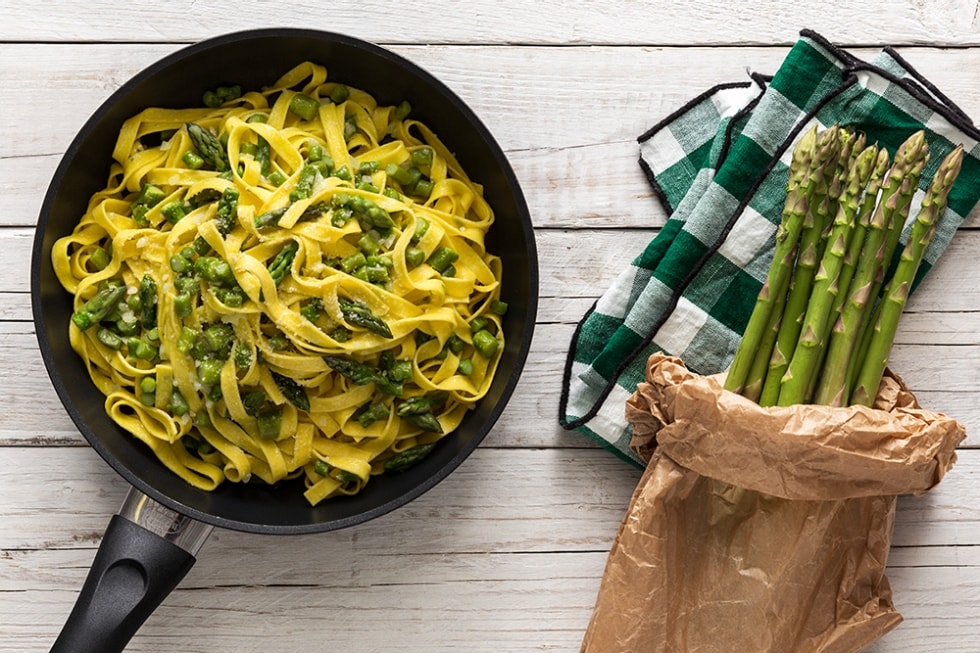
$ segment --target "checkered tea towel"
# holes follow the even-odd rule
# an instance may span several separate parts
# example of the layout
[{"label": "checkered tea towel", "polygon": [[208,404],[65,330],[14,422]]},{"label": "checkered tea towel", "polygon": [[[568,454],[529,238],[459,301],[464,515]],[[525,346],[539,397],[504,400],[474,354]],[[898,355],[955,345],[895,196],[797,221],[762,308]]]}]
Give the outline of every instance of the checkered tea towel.
[{"label": "checkered tea towel", "polygon": [[863,61],[806,29],[773,76],[751,75],[747,81],[720,85],[707,91],[639,137],[640,164],[669,214],[668,222],[582,319],[573,337],[564,374],[558,421],[564,428],[584,432],[626,460],[643,465],[629,449],[630,427],[624,416],[625,401],[643,378],[645,361],[655,350],[681,357],[692,370],[705,375],[723,371],[730,364],[771,261],[775,233],[783,207],[789,162],[796,139],[815,122],[823,128],[837,123],[865,133],[870,144],[876,142],[891,153],[914,131],[925,129],[931,156],[911,205],[912,217],[941,159],[959,143],[966,149],[962,170],[920,272],[920,280],[945,249],[960,224],[980,198],[980,133],[966,114],[889,47],[871,62]]}]

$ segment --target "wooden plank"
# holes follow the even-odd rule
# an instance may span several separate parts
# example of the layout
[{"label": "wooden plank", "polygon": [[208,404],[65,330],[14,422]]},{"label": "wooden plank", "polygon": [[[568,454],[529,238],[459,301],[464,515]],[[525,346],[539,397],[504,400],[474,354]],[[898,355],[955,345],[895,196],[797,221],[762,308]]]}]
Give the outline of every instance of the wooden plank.
[{"label": "wooden plank", "polygon": [[[622,518],[641,472],[601,450],[503,449],[482,446],[442,483],[405,507],[359,526],[323,535],[280,538],[223,532],[206,546],[217,546],[216,557],[222,559],[222,546],[237,550],[269,551],[270,541],[276,554],[299,557],[317,541],[339,549],[354,548],[366,555],[390,555],[392,541],[399,541],[399,554],[435,555],[565,551],[604,551]],[[129,486],[88,447],[5,447],[1,449],[5,464],[0,471],[4,496],[0,498],[0,517],[5,526],[0,536],[0,550],[37,550],[91,548],[100,538],[110,515],[118,509]],[[291,572],[283,569],[277,582],[301,584],[306,570],[300,568]]]},{"label": "wooden plank", "polygon": [[[126,649],[132,652],[184,651],[191,653],[234,650],[244,652],[314,649],[327,641],[339,650],[402,652],[480,650],[520,653],[538,650],[576,652],[591,615],[605,554],[574,554],[458,556],[391,556],[387,563],[368,557],[340,556],[308,573],[309,582],[302,586],[263,586],[258,579],[268,572],[257,568],[249,582],[196,588],[180,586],[153,615]],[[867,650],[873,653],[922,653],[943,641],[943,651],[974,653],[980,629],[976,619],[979,587],[974,570],[920,568],[896,570],[889,574],[902,623]],[[73,589],[33,590],[0,593],[0,614],[11,615],[2,628],[1,652],[19,653],[52,643],[77,594]],[[207,560],[202,560],[185,581],[201,582]],[[79,586],[84,569],[78,569],[73,587]]]},{"label": "wooden plank", "polygon": [[[613,229],[536,229],[535,234],[539,272],[539,295],[542,300],[583,300],[575,303],[574,308],[551,301],[543,305],[539,321],[577,321],[596,298],[604,292],[656,235],[657,230]],[[910,342],[955,342],[966,344],[977,343],[977,333],[971,313],[980,309],[980,287],[966,271],[973,269],[980,246],[980,230],[964,229],[955,238],[910,301],[907,313],[927,315],[943,313],[943,321],[934,325],[920,319],[911,318],[902,335]],[[0,319],[31,320],[28,294],[34,230],[29,228],[0,228],[0,247],[5,254],[0,260]]]},{"label": "wooden plank", "polygon": [[[626,230],[538,230],[537,235],[541,272],[541,307],[532,352],[519,388],[490,440],[501,446],[583,446],[583,439],[566,434],[556,426],[557,392],[574,323],[580,319],[599,293],[604,291],[653,234]],[[980,346],[976,326],[976,313],[980,304],[980,287],[961,271],[972,269],[980,243],[980,232],[966,231],[959,235],[913,299],[901,325],[891,363],[917,393],[924,405],[959,418],[973,435],[980,425]],[[27,287],[32,232],[27,229],[0,229],[0,248],[11,254],[0,259],[0,316],[9,321],[0,321],[0,387],[7,387],[12,401],[0,426],[0,442],[43,443],[81,442],[78,434],[66,416],[47,379],[34,336]],[[36,411],[41,407],[52,417],[41,425],[36,421]]]},{"label": "wooden plank", "polygon": [[[465,100],[494,133],[515,169],[537,227],[649,228],[661,226],[667,215],[653,195],[638,166],[636,137],[706,89],[721,82],[747,79],[746,70],[772,73],[785,54],[785,48],[630,48],[631,66],[625,66],[622,47],[513,47],[401,46],[394,48],[439,76]],[[0,191],[7,209],[0,214],[0,226],[34,226],[42,201],[60,157],[84,122],[112,92],[142,68],[178,47],[173,45],[48,44],[0,44],[0,60],[31,60],[31,67],[0,67],[0,87],[22,89],[18,100],[7,108],[8,118],[0,126],[0,140],[6,147],[0,161]],[[915,49],[904,54],[929,72],[935,82],[968,112],[980,116],[980,95],[971,72],[980,66],[980,49],[950,50]],[[499,84],[499,70],[508,70],[508,84]],[[980,226],[980,214],[971,217],[968,225]],[[871,56],[874,52],[860,49],[859,54]],[[46,84],[33,83],[40,76]]]},{"label": "wooden plank", "polygon": [[[399,14],[397,30],[386,20],[371,20],[391,13],[383,0],[366,0],[355,4],[337,3],[326,13],[318,6],[297,6],[274,21],[276,25],[326,29],[385,43],[541,43],[558,45],[588,43],[652,44],[790,43],[804,25],[842,43],[921,43],[943,45],[975,45],[975,6],[965,0],[942,1],[836,2],[831,10],[813,3],[766,0],[754,3],[750,11],[730,11],[728,6],[709,2],[663,3],[654,1],[622,3],[579,2],[572,5],[552,0],[535,3],[507,2],[485,3],[463,8],[452,2],[436,2]],[[210,37],[220,33],[269,26],[269,18],[265,10],[248,11],[226,0],[201,5],[190,0],[179,0],[154,9],[150,21],[140,7],[99,0],[86,5],[86,14],[80,17],[69,0],[58,0],[47,5],[13,4],[0,28],[0,40],[71,41],[135,40],[140,41],[186,41]]]},{"label": "wooden plank", "polygon": [[[400,553],[434,555],[592,551],[605,551],[625,513],[640,472],[605,451],[594,449],[507,449],[483,445],[441,484],[397,511],[355,527],[323,535],[277,538],[220,531],[202,554],[221,556],[222,545],[237,550],[261,550],[274,540],[276,552],[288,559],[323,539],[332,546],[354,547],[368,556],[388,554],[392,533],[407,533],[399,543]],[[0,550],[28,550],[91,548],[97,543],[110,515],[117,510],[128,486],[88,447],[9,447],[0,448],[6,464],[0,470],[5,491],[0,500],[0,517],[6,527],[0,535]],[[900,497],[893,540],[895,548],[932,547],[930,558],[897,557],[897,565],[978,566],[980,547],[960,552],[955,549],[980,539],[980,508],[971,496],[980,476],[980,450],[959,450],[957,462],[939,485],[920,497]],[[303,570],[281,570],[277,573],[297,575],[277,578],[283,582],[301,584]]]},{"label": "wooden plank", "polygon": [[[536,446],[581,447],[587,442],[583,437],[563,431],[557,424],[559,388],[573,327],[566,324],[540,324],[536,329],[531,352],[517,388],[501,418],[488,437],[488,443],[497,446]],[[0,331],[0,386],[5,388],[7,406],[0,427],[0,444],[57,445],[82,441],[51,386],[32,333],[13,333]],[[980,346],[924,346],[899,344],[894,347],[891,364],[918,396],[922,405],[956,418],[967,427],[968,439],[964,446],[980,447]],[[47,417],[42,422],[37,419],[39,412]]]},{"label": "wooden plank", "polygon": [[[394,629],[406,634],[382,650],[461,650],[466,642],[491,642],[495,651],[574,650],[588,621],[609,546],[623,516],[638,473],[630,472],[604,452],[511,451],[481,448],[442,484],[398,511],[358,526],[328,534],[288,537],[261,536],[218,530],[204,546],[194,570],[148,622],[128,650],[228,650],[238,638],[250,640],[274,628],[276,646],[295,647],[328,636],[337,648],[379,647]],[[0,546],[0,651],[33,650],[30,644],[53,639],[82,583],[105,522],[120,502],[126,486],[86,448],[4,448],[5,465],[0,468],[0,519],[5,525]],[[941,485],[922,497],[901,498],[888,574],[905,624],[877,645],[879,653],[922,651],[922,631],[934,638],[980,635],[980,624],[970,617],[980,606],[980,547],[956,546],[980,536],[980,509],[968,498],[980,472],[980,452],[967,451]],[[381,613],[387,625],[384,633],[375,632]]]},{"label": "wooden plank", "polygon": [[[952,653],[974,653],[980,638],[980,630],[976,616],[980,611],[980,587],[975,582],[978,575],[976,567],[968,569],[944,567],[911,567],[889,571],[888,575],[892,588],[896,608],[906,619],[893,631],[867,649],[867,653],[917,653],[940,650]],[[958,597],[954,603],[947,600],[952,596]]]},{"label": "wooden plank", "polygon": [[[268,571],[269,554],[253,560],[236,548],[229,551],[240,566],[226,577],[204,558],[180,586],[148,620],[125,650],[135,652],[185,651],[189,653],[212,651],[255,652],[301,650],[332,650],[397,652],[487,650],[518,653],[535,650],[576,651],[590,616],[605,555],[600,553],[531,555],[492,554],[473,556],[403,555],[390,548],[388,555],[372,556],[347,547],[317,546],[315,551],[335,550],[329,558],[315,552],[302,552],[289,563],[303,570],[305,578],[301,585],[282,585]],[[85,570],[80,566],[70,581],[56,589],[0,592],[1,633],[0,652],[21,653],[54,640],[74,600]],[[253,562],[261,566],[242,573]]]}]

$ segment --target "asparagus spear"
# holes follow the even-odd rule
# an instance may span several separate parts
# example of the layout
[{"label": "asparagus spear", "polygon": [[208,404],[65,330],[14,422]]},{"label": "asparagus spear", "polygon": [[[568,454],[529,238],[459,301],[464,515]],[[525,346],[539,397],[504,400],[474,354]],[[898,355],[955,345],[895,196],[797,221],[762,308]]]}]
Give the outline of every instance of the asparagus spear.
[{"label": "asparagus spear", "polygon": [[438,433],[443,433],[442,426],[433,413],[434,409],[444,404],[446,399],[445,395],[436,395],[434,396],[420,396],[407,399],[399,405],[396,411],[398,416],[425,430]]},{"label": "asparagus spear", "polygon": [[205,128],[189,121],[186,126],[191,141],[200,156],[218,172],[224,172],[230,169],[226,151],[218,139]]},{"label": "asparagus spear", "polygon": [[[859,157],[865,148],[866,136],[862,133],[852,135],[848,130],[841,133],[842,145],[836,171],[830,183],[828,191],[828,208],[821,246],[825,248],[829,241],[829,235],[834,226],[836,217],[848,186],[849,177],[855,166]],[[823,255],[822,248],[819,253],[821,259]]]},{"label": "asparagus spear", "polygon": [[909,185],[908,189],[900,189],[900,199],[897,213],[892,217],[893,221],[890,229],[886,232],[885,249],[885,267],[882,271],[882,277],[878,282],[878,292],[882,284],[887,278],[888,269],[892,264],[899,240],[909,214],[912,197],[917,189],[922,172],[929,160],[928,145],[923,132],[919,132],[912,137],[915,144],[921,137],[921,155],[915,161],[907,173],[907,177]]},{"label": "asparagus spear", "polygon": [[850,403],[871,406],[874,402],[896,333],[899,320],[908,298],[911,287],[926,250],[934,235],[937,221],[947,206],[948,194],[961,169],[963,157],[963,146],[957,146],[941,163],[927,191],[894,274],[888,285],[874,328],[867,353],[863,360]]},{"label": "asparagus spear", "polygon": [[447,398],[446,394],[440,394],[436,395],[425,395],[409,398],[400,403],[395,413],[401,417],[406,417],[410,415],[415,415],[427,413],[431,413],[434,409],[444,404]]},{"label": "asparagus spear", "polygon": [[772,302],[772,309],[757,351],[752,361],[747,378],[742,390],[742,395],[757,402],[760,400],[761,395],[774,346],[777,339],[785,306],[787,292],[783,292]]},{"label": "asparagus spear", "polygon": [[254,225],[256,229],[262,229],[270,226],[277,225],[280,220],[288,209],[290,205],[286,205],[266,212],[257,216],[254,220]]},{"label": "asparagus spear", "polygon": [[876,211],[879,191],[890,161],[887,150],[881,149],[879,153],[875,168],[866,190],[861,210],[841,274],[840,286],[831,317],[833,327],[829,335],[825,358],[812,401],[817,404],[839,406],[846,402],[846,395],[848,363],[870,295],[872,279],[878,266],[876,256],[884,237],[883,232],[882,215]]},{"label": "asparagus spear", "polygon": [[832,325],[836,323],[849,292],[869,224],[878,200],[878,195],[890,164],[890,157],[887,150],[880,148],[872,172],[865,189],[860,209],[855,221],[854,231],[843,264],[839,281],[838,294],[835,301],[835,305],[830,317]]},{"label": "asparagus spear", "polygon": [[289,197],[291,202],[309,198],[312,194],[317,175],[317,167],[311,164],[306,164],[301,170],[294,189],[290,192]]},{"label": "asparagus spear", "polygon": [[392,381],[380,371],[369,365],[349,358],[334,356],[324,356],[323,359],[330,368],[359,385],[366,385],[373,382],[379,390],[385,393],[393,395],[402,395],[402,385]]},{"label": "asparagus spear", "polygon": [[362,327],[385,338],[392,338],[393,336],[387,324],[380,318],[374,315],[368,306],[362,303],[350,300],[340,299],[339,303],[344,320],[353,325]]},{"label": "asparagus spear", "polygon": [[869,181],[878,152],[874,145],[862,151],[848,172],[845,185],[841,193],[838,211],[827,239],[828,243],[813,281],[812,290],[798,342],[783,379],[777,403],[784,406],[807,402],[812,394],[813,380],[819,369],[829,326],[829,317],[836,301],[841,270],[854,229],[855,217],[860,207],[861,193]]},{"label": "asparagus spear", "polygon": [[140,299],[141,309],[141,322],[144,329],[149,330],[157,326],[157,284],[151,275],[147,274],[142,278],[138,287],[138,294]]},{"label": "asparagus spear", "polygon": [[766,348],[766,335],[771,326],[776,306],[781,306],[791,277],[797,244],[807,209],[807,199],[810,189],[810,171],[817,140],[817,128],[816,124],[801,137],[794,151],[790,166],[786,200],[777,232],[773,261],[761,290],[726,378],[725,389],[740,393],[745,390],[747,383],[754,386],[757,378],[754,374],[750,377],[754,361],[761,353],[767,362],[772,346],[771,341]]},{"label": "asparagus spear", "polygon": [[423,413],[419,414],[409,414],[401,418],[424,430],[437,433],[443,433],[443,429],[441,424],[435,416],[431,413]]},{"label": "asparagus spear", "polygon": [[278,285],[283,279],[290,268],[295,257],[299,244],[295,241],[289,241],[282,249],[268,266],[269,271],[275,284]]},{"label": "asparagus spear", "polygon": [[186,201],[190,208],[194,209],[219,200],[223,194],[216,189],[210,188],[206,188],[198,192],[191,197],[188,197]]},{"label": "asparagus spear", "polygon": [[126,286],[121,284],[109,284],[102,288],[80,308],[72,316],[72,321],[80,330],[86,330],[98,323],[103,319],[116,307],[127,292]]},{"label": "asparagus spear", "polygon": [[821,134],[810,175],[813,184],[800,238],[796,267],[793,272],[785,307],[769,367],[759,400],[760,405],[774,405],[778,400],[782,377],[786,371],[798,341],[803,318],[819,259],[820,244],[829,207],[828,201],[829,183],[836,170],[842,146],[841,129],[835,124]]},{"label": "asparagus spear", "polygon": [[147,183],[142,186],[140,192],[132,205],[132,217],[137,224],[144,227],[149,225],[146,215],[150,208],[154,207],[166,197],[166,193],[158,187]]},{"label": "asparagus spear", "polygon": [[239,191],[233,187],[229,187],[223,191],[218,201],[215,219],[217,224],[218,231],[223,235],[229,234],[237,223],[238,217],[237,211],[239,195]]},{"label": "asparagus spear", "polygon": [[311,408],[310,400],[304,388],[292,378],[275,372],[271,372],[272,377],[276,385],[290,403],[302,410],[309,412]]},{"label": "asparagus spear", "polygon": [[378,420],[386,419],[390,414],[390,408],[382,402],[379,402],[368,405],[366,404],[354,414],[361,426],[366,428]]},{"label": "asparagus spear", "polygon": [[[869,304],[863,315],[862,320],[855,335],[857,339],[849,359],[848,388],[853,388],[859,365],[866,355],[872,329],[880,303],[879,296],[908,214],[912,197],[918,186],[919,177],[929,157],[928,149],[923,130],[914,134],[900,147],[889,175],[888,188],[883,192],[879,207],[884,213],[885,232],[881,247],[880,260],[869,288]],[[897,190],[889,197],[888,192],[897,186]],[[892,179],[892,173],[897,174],[897,179]]]},{"label": "asparagus spear", "polygon": [[416,446],[396,454],[384,463],[384,468],[386,472],[403,471],[413,466],[419,462],[434,449],[436,443],[429,443]]}]

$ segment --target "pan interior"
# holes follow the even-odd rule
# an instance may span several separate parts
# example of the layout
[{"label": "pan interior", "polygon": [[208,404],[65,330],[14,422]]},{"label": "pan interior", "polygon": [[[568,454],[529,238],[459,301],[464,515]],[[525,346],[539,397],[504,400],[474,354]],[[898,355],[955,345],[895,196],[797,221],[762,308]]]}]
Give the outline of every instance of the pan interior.
[{"label": "pan interior", "polygon": [[[386,50],[346,36],[309,30],[278,29],[243,32],[212,39],[180,50],[144,70],[112,95],[92,116],[69,147],[49,187],[39,218],[32,263],[32,299],[39,346],[53,385],[80,432],[108,463],[134,486],[170,508],[217,526],[264,533],[293,533],[331,530],[362,522],[399,507],[431,488],[460,464],[485,437],[511,395],[525,361],[534,324],[537,298],[537,257],[528,211],[516,178],[498,144],[471,110],[447,87],[414,64]],[[73,304],[52,271],[50,252],[55,239],[70,233],[84,212],[88,197],[105,186],[115,139],[124,120],[150,106],[175,107],[197,106],[204,91],[220,85],[241,84],[244,89],[258,89],[273,83],[283,72],[306,59],[326,66],[331,79],[364,89],[387,105],[408,99],[416,116],[430,125],[473,179],[482,185],[497,219],[488,236],[487,247],[502,258],[504,273],[502,295],[510,307],[503,326],[507,344],[490,392],[467,416],[455,433],[443,439],[429,457],[405,472],[375,478],[357,496],[331,499],[311,508],[302,496],[302,482],[278,485],[225,483],[215,492],[198,491],[165,469],[148,449],[114,423],[103,410],[104,397],[91,382],[83,363],[71,348],[66,334]]]}]

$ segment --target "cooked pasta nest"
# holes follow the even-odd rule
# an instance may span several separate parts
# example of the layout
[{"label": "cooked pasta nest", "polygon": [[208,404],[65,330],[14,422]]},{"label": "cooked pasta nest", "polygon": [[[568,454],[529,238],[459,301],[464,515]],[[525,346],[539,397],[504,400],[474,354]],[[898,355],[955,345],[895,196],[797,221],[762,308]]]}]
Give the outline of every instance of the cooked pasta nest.
[{"label": "cooked pasta nest", "polygon": [[106,187],[94,195],[72,233],[56,242],[51,256],[59,281],[75,297],[69,340],[106,399],[105,410],[117,424],[147,445],[164,465],[196,488],[212,490],[225,482],[304,480],[309,503],[360,491],[372,476],[411,467],[457,427],[467,411],[487,393],[504,346],[500,259],[485,250],[484,240],[494,215],[476,184],[427,124],[412,118],[409,104],[384,106],[362,90],[328,80],[325,67],[304,61],[261,92],[224,87],[208,92],[197,109],[148,108],[126,121],[119,132]]}]

